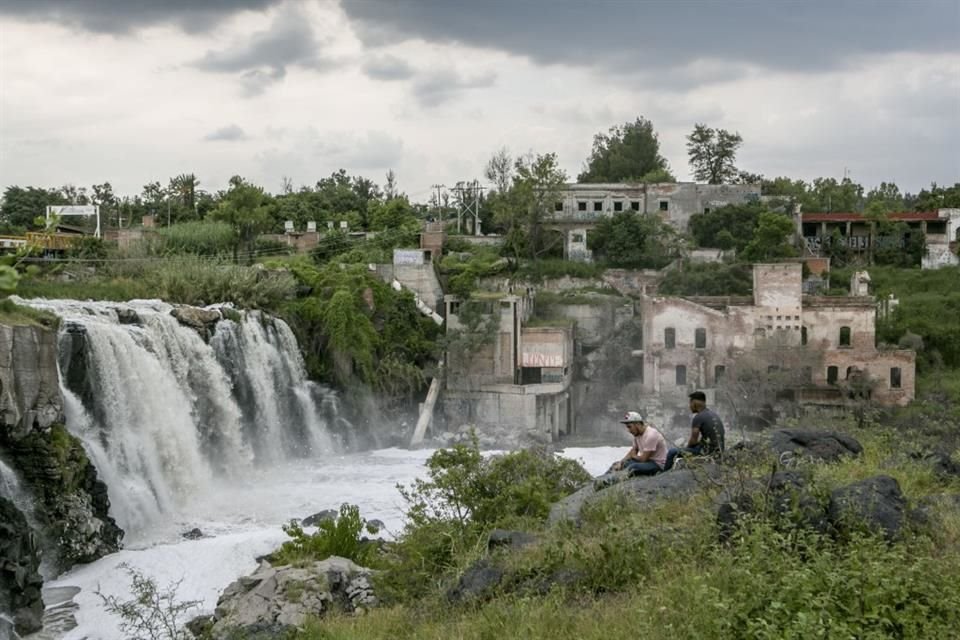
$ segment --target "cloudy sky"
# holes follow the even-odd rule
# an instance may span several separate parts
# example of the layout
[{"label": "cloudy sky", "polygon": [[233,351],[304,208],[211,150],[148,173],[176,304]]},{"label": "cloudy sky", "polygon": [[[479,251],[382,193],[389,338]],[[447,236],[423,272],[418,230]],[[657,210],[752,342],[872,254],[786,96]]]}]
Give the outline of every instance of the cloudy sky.
[{"label": "cloudy sky", "polygon": [[595,133],[643,114],[660,134],[661,148],[679,179],[689,179],[684,138],[696,121],[741,132],[745,142],[737,165],[752,172],[806,178],[848,175],[867,186],[891,180],[914,192],[932,182],[960,182],[960,0],[725,0],[673,1],[463,0],[0,0],[0,186],[112,183],[119,194],[135,195],[146,182],[194,171],[208,190],[223,188],[231,175],[240,174],[277,192],[285,176],[307,185],[341,167],[381,181],[388,168],[397,172],[401,188],[417,201],[426,199],[430,185],[480,177],[487,158],[502,145],[517,153],[555,151],[572,178],[580,169]]}]

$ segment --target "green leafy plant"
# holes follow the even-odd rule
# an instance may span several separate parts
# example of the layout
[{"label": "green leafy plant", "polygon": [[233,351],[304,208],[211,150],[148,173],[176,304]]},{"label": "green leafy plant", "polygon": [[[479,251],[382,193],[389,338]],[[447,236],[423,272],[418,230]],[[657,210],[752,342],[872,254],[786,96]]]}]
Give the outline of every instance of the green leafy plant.
[{"label": "green leafy plant", "polygon": [[199,605],[201,601],[178,601],[177,592],[182,580],[177,581],[161,589],[154,579],[133,568],[125,562],[119,566],[130,576],[133,599],[123,600],[113,595],[104,595],[98,587],[94,593],[100,598],[105,609],[120,618],[119,628],[126,638],[133,640],[186,640],[193,637],[191,633],[181,626],[183,614]]},{"label": "green leafy plant", "polygon": [[351,504],[342,504],[337,517],[321,521],[316,532],[312,534],[306,533],[300,525],[294,522],[284,526],[284,532],[292,539],[282,544],[280,549],[271,556],[271,563],[278,565],[303,564],[335,556],[347,558],[363,566],[369,566],[374,560],[377,548],[376,544],[364,538],[363,533],[376,534],[379,529],[360,516],[359,507]]}]

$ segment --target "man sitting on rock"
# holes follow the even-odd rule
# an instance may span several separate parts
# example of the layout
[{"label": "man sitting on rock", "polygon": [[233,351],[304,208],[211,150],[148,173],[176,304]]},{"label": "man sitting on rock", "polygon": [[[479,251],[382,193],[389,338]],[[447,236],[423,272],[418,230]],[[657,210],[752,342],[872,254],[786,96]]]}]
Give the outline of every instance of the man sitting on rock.
[{"label": "man sitting on rock", "polygon": [[672,468],[676,457],[685,455],[700,456],[717,455],[722,454],[725,444],[725,429],[722,421],[716,413],[706,407],[706,396],[701,390],[689,394],[689,405],[691,412],[695,414],[691,424],[691,432],[686,447],[680,448],[671,448],[668,452],[666,464],[667,469]]},{"label": "man sitting on rock", "polygon": [[612,465],[610,471],[626,470],[630,476],[639,475],[654,475],[663,471],[667,461],[667,451],[666,442],[662,434],[652,426],[646,425],[643,418],[638,412],[629,411],[621,421],[633,437],[633,446],[624,458]]}]

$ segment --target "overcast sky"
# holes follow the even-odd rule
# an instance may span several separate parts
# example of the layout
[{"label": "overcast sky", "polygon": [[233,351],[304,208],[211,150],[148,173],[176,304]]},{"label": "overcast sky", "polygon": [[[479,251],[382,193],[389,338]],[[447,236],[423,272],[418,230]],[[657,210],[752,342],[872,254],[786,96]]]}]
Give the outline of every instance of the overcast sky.
[{"label": "overcast sky", "polygon": [[891,180],[912,193],[931,183],[960,182],[960,0],[614,2],[541,0],[0,0],[0,186],[112,183],[119,194],[135,195],[147,182],[193,171],[207,190],[224,188],[230,175],[240,174],[277,193],[285,175],[297,185],[310,184],[341,167],[382,182],[387,169],[396,171],[401,188],[415,200],[425,200],[431,184],[481,177],[486,159],[502,145],[517,153],[555,151],[572,180],[581,168],[595,133],[642,115],[652,120],[673,171],[682,180],[690,179],[684,140],[696,121],[740,132],[744,140],[737,166],[750,172],[805,178],[848,175],[868,187]]}]

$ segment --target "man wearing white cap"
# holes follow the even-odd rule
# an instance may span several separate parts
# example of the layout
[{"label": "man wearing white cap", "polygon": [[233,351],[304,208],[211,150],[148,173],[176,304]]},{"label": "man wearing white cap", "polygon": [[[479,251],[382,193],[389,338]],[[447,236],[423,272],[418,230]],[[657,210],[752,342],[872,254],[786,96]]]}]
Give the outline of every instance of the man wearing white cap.
[{"label": "man wearing white cap", "polygon": [[629,475],[654,475],[663,471],[666,463],[667,455],[667,449],[666,442],[662,434],[652,426],[646,425],[643,418],[638,412],[629,411],[621,421],[633,437],[633,446],[624,458],[616,463],[611,467],[612,471],[623,469],[629,471]]}]

